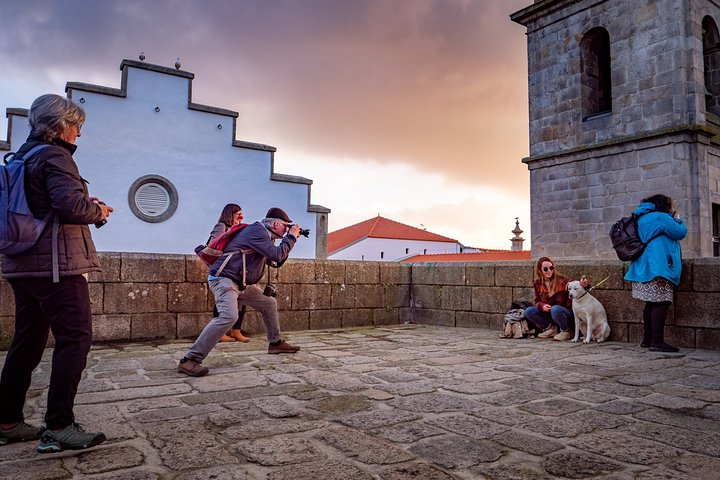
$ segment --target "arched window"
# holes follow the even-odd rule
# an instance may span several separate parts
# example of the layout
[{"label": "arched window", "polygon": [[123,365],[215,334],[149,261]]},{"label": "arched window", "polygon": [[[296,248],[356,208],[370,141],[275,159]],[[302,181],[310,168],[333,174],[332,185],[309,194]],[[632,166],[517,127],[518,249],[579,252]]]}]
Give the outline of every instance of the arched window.
[{"label": "arched window", "polygon": [[705,16],[702,21],[702,33],[703,51],[705,99],[706,111],[720,117],[720,37],[716,23],[710,16]]},{"label": "arched window", "polygon": [[610,57],[610,44],[608,31],[601,27],[597,27],[590,30],[583,38],[581,42],[581,85],[583,120],[589,119],[596,115],[612,112],[611,72]]}]

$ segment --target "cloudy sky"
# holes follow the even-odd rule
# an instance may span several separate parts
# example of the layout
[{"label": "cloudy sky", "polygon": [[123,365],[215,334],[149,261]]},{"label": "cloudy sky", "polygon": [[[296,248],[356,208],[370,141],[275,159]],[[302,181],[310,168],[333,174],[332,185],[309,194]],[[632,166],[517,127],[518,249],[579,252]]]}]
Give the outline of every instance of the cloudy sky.
[{"label": "cloudy sky", "polygon": [[[146,62],[171,67],[180,56],[183,69],[194,73],[193,102],[239,111],[237,139],[276,146],[275,172],[312,178],[312,203],[330,207],[330,231],[379,215],[454,238],[466,245],[509,249],[515,217],[519,217],[529,249],[529,174],[521,159],[528,155],[526,29],[510,21],[508,15],[531,4],[532,0],[119,0],[2,0],[0,38],[0,108],[28,107],[34,98],[48,92],[63,94],[66,81],[77,81],[120,88],[119,65],[123,58],[136,59],[142,50]],[[0,124],[0,139],[7,138],[5,116]]]}]

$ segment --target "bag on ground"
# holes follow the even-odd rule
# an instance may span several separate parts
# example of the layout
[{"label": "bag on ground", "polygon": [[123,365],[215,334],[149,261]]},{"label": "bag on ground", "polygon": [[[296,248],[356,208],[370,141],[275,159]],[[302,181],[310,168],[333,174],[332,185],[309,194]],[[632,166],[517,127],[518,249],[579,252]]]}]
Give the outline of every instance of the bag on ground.
[{"label": "bag on ground", "polygon": [[517,339],[522,338],[532,338],[533,333],[529,327],[528,323],[524,316],[524,309],[532,305],[532,303],[527,301],[513,301],[511,305],[511,309],[505,314],[504,319],[503,331],[500,335],[500,338],[513,338]]}]

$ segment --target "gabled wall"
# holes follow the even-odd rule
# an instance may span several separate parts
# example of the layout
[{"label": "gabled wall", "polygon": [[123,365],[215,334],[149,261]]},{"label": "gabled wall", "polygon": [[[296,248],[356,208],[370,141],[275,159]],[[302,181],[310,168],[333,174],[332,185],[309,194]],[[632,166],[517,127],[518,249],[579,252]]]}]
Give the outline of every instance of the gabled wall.
[{"label": "gabled wall", "polygon": [[[116,208],[105,227],[92,231],[98,250],[131,252],[188,253],[197,245],[205,242],[225,203],[239,203],[243,208],[246,223],[261,219],[270,207],[279,206],[286,210],[294,222],[311,230],[310,239],[301,238],[290,255],[296,258],[324,258],[326,250],[327,218],[330,210],[310,203],[311,179],[274,173],[274,146],[235,140],[238,112],[192,103],[193,73],[125,59],[121,65],[121,88],[117,89],[70,81],[66,86],[67,96],[83,107],[87,115],[75,156],[81,173],[89,182],[90,193]],[[145,176],[160,176],[170,182],[177,192],[177,209],[173,215],[160,223],[150,223],[133,214],[130,195],[133,183]],[[0,147],[10,150],[18,149],[28,136],[27,109],[8,109],[8,142]]]}]

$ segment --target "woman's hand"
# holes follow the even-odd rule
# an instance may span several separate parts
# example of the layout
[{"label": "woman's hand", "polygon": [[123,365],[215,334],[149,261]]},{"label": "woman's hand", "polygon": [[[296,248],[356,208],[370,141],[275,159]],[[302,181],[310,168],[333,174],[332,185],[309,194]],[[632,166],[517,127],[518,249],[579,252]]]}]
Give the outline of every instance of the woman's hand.
[{"label": "woman's hand", "polygon": [[551,305],[547,304],[543,304],[542,306],[542,310],[545,312],[549,312],[551,309]]}]

